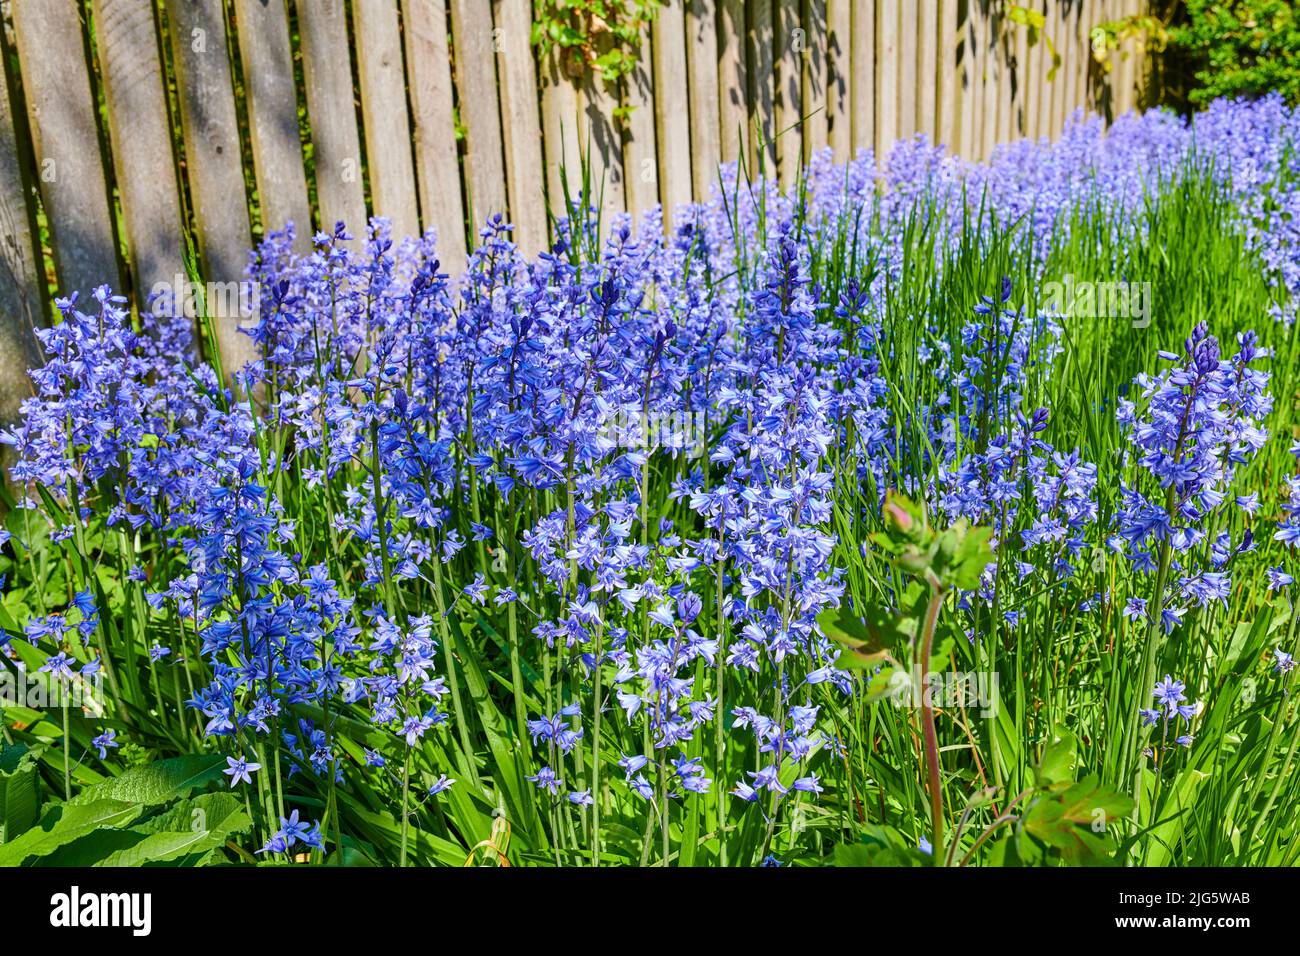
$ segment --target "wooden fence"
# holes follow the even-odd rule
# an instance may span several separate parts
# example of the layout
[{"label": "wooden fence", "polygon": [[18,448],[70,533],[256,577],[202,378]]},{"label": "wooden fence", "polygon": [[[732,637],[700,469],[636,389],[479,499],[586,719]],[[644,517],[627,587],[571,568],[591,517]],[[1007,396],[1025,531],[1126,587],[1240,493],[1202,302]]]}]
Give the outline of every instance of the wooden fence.
[{"label": "wooden fence", "polygon": [[[398,235],[436,227],[443,264],[458,271],[479,224],[498,211],[512,219],[523,251],[536,252],[548,242],[547,204],[562,195],[561,166],[575,179],[581,153],[602,182],[605,213],[705,198],[721,163],[740,159],[789,183],[811,152],[829,146],[839,160],[920,132],[971,158],[986,156],[998,141],[1056,134],[1076,106],[1115,115],[1138,103],[1144,57],[1111,55],[1111,70],[1100,70],[1089,53],[1091,26],[1144,9],[1142,0],[770,0],[671,0],[643,33],[636,70],[613,87],[588,73],[572,79],[554,54],[539,60],[531,43],[531,0],[2,0],[4,68],[0,73],[0,391],[0,419],[11,418],[23,369],[36,359],[30,328],[49,320],[50,291],[87,290],[105,281],[141,303],[143,293],[182,274],[187,241],[197,250],[205,277],[220,281],[239,279],[253,240],[293,219],[304,245],[312,230],[343,219],[358,232],[367,213],[389,216]],[[1036,43],[1014,13],[1025,8],[1045,15]],[[239,354],[241,341],[232,326],[217,329],[223,351]]]}]

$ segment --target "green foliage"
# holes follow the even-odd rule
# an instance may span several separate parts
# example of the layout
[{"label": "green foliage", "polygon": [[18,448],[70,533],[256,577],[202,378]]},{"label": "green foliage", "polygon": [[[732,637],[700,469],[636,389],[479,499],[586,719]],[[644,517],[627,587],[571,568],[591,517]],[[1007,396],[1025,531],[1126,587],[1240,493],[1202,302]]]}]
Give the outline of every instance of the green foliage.
[{"label": "green foliage", "polygon": [[1170,41],[1192,58],[1196,84],[1188,93],[1192,105],[1203,106],[1217,97],[1256,97],[1277,90],[1291,106],[1300,103],[1300,18],[1291,0],[1186,0],[1186,22],[1170,28]]},{"label": "green foliage", "polygon": [[1046,17],[1042,11],[1022,4],[1006,3],[1005,23],[1028,30],[1028,44],[1032,47],[1043,41],[1051,63],[1047,76],[1049,81],[1054,79],[1063,61],[1050,35],[1045,31]]},{"label": "green foliage", "polygon": [[188,794],[220,777],[221,757],[188,755],[129,770],[119,776],[82,790],[72,801],[49,807],[37,824],[24,827],[15,838],[0,844],[0,866],[36,865],[79,866],[201,865],[228,861],[221,849],[231,837],[246,830],[252,822],[239,799],[227,792],[204,793],[191,798]]},{"label": "green foliage", "polygon": [[[963,519],[941,532],[931,528],[924,503],[917,503],[890,489],[882,509],[884,529],[868,537],[877,550],[872,553],[914,580],[902,589],[898,608],[864,602],[857,617],[845,604],[820,614],[817,622],[823,633],[843,648],[835,664],[844,670],[869,672],[866,701],[877,702],[898,688],[899,659],[914,657],[917,637],[922,633],[922,619],[933,593],[942,594],[952,589],[969,590],[978,586],[982,571],[993,561],[990,528],[973,527]],[[947,665],[952,638],[940,629],[929,654],[930,671],[942,671]]]},{"label": "green foliage", "polygon": [[39,817],[41,801],[40,797],[37,756],[40,750],[33,750],[24,744],[0,748],[0,844],[7,843],[34,826]]},{"label": "green foliage", "polygon": [[[1295,618],[1283,600],[1266,595],[1257,581],[1276,557],[1258,524],[1259,550],[1234,559],[1239,592],[1230,606],[1191,610],[1185,639],[1166,643],[1160,666],[1215,690],[1196,722],[1194,747],[1171,747],[1146,769],[1139,795],[1120,763],[1124,720],[1151,696],[1133,675],[1137,638],[1121,613],[1083,615],[1061,588],[1024,584],[1014,572],[1018,527],[998,542],[997,610],[1018,615],[1018,627],[980,617],[981,641],[967,641],[952,607],[994,557],[988,530],[961,524],[936,529],[925,506],[892,493],[880,510],[882,487],[925,488],[935,478],[933,458],[908,450],[872,486],[854,460],[835,461],[834,565],[845,569],[845,606],[818,619],[840,650],[837,664],[856,673],[852,695],[821,683],[800,690],[826,714],[835,739],[816,758],[825,792],[765,833],[762,813],[740,814],[724,791],[728,863],[756,863],[766,842],[781,860],[804,864],[929,865],[936,859],[917,847],[931,833],[916,709],[883,704],[892,676],[914,658],[936,583],[941,596],[928,669],[996,675],[989,712],[940,707],[935,717],[948,842],[943,862],[974,865],[1295,863],[1300,845],[1300,788],[1287,759],[1298,717],[1271,670],[1273,648],[1295,646]],[[148,649],[154,642],[186,647],[167,615],[137,616],[130,566],[151,561],[96,517],[83,529],[120,698],[101,720],[74,711],[65,730],[59,712],[5,705],[2,729],[17,742],[0,756],[0,864],[212,864],[266,860],[249,853],[275,828],[271,768],[292,764],[265,759],[266,801],[252,787],[227,792],[218,757],[158,758],[202,749],[201,722],[183,705],[189,678],[203,679],[199,655],[175,654],[152,687]],[[1045,437],[1059,447],[1079,446],[1111,489],[1123,478],[1113,399],[1202,317],[1223,340],[1241,328],[1257,328],[1277,355],[1271,366],[1279,411],[1270,428],[1286,429],[1299,368],[1294,337],[1268,321],[1269,281],[1232,223],[1233,211],[1212,179],[1186,170],[1177,182],[1155,183],[1145,207],[1120,211],[1081,207],[1048,254],[1047,275],[1104,280],[1119,269],[1151,281],[1160,298],[1148,330],[1098,322],[1069,324],[1057,369],[1027,378],[1025,405],[1053,409]],[[460,717],[414,752],[412,790],[422,794],[445,770],[458,786],[414,807],[409,816],[409,859],[424,865],[589,864],[597,851],[587,834],[559,828],[544,796],[526,779],[541,763],[520,718],[542,712],[546,695],[567,689],[580,665],[559,656],[545,674],[536,659],[520,656],[517,682],[511,672],[511,646],[530,637],[504,610],[462,603],[450,615],[445,657],[458,684]],[[935,376],[917,363],[918,345],[941,346],[959,363],[971,308],[1006,275],[1033,309],[1038,274],[1018,225],[952,251],[938,251],[922,215],[901,241],[908,266],[881,301],[880,354],[890,367],[889,417],[899,423],[939,401]],[[330,714],[295,704],[291,716],[330,726],[348,777],[331,804],[328,784],[303,763],[283,781],[285,805],[322,820],[332,866],[397,862],[405,833],[398,800],[401,768],[355,772],[392,735],[358,707]],[[75,584],[73,543],[52,541],[41,513],[14,508],[5,519],[13,538],[0,555],[7,582],[0,613],[15,659],[35,669],[46,655],[23,638],[22,621],[65,602]],[[668,865],[719,864],[718,803],[673,801],[662,858]],[[645,805],[608,783],[597,854],[603,864],[637,864],[645,851]],[[811,242],[813,279],[826,301],[836,301],[848,276],[867,284],[876,264],[836,234]],[[1123,563],[1106,556],[1078,567],[1077,594],[1129,594],[1134,586]],[[300,525],[304,561],[321,554],[330,523],[318,497],[284,494]],[[1252,486],[1276,489],[1295,468],[1284,441],[1274,440],[1253,464]],[[619,719],[606,720],[601,782],[621,779],[617,757],[642,748]],[[667,496],[672,471],[648,478],[649,507],[688,527],[691,513]],[[718,777],[734,782],[754,767],[754,749],[728,747]],[[98,759],[88,740],[112,727],[122,745]],[[517,536],[528,515],[494,515],[504,536]],[[72,758],[73,800],[61,802],[65,745]],[[455,561],[459,580],[478,566],[471,546]],[[725,709],[752,702],[731,687]],[[1240,541],[1245,518],[1226,529]]]},{"label": "green foliage", "polygon": [[832,862],[836,867],[913,867],[930,865],[931,860],[929,856],[908,843],[898,830],[891,826],[869,825],[862,828],[857,842],[837,845],[833,851]]},{"label": "green foliage", "polygon": [[[600,76],[610,85],[634,71],[638,61],[645,29],[654,18],[664,0],[541,0],[535,5],[531,41],[544,56],[557,48],[560,52],[560,62],[566,74],[576,79],[590,73]],[[628,108],[620,107],[614,111],[617,119],[626,119]]]},{"label": "green foliage", "polygon": [[883,510],[885,530],[871,535],[870,541],[889,557],[894,565],[906,575],[932,583],[942,590],[956,589],[969,590],[976,587],[984,570],[993,560],[990,528],[972,527],[963,518],[941,532],[931,529],[924,504],[915,504],[892,489],[887,495]]}]

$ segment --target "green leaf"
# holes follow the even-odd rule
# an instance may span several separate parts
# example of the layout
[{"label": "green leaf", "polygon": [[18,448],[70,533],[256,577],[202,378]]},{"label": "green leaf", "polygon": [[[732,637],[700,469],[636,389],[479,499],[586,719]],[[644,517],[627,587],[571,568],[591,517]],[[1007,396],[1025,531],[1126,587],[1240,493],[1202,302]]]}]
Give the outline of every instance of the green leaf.
[{"label": "green leaf", "polygon": [[1024,816],[1023,823],[1025,831],[1048,846],[1058,850],[1066,862],[1076,865],[1115,865],[1113,856],[1115,845],[1109,834],[1109,827],[1132,811],[1133,799],[1100,784],[1094,774],[1077,783],[1045,794],[1036,799]]},{"label": "green leaf", "polygon": [[218,755],[187,755],[131,769],[118,776],[86,789],[72,800],[74,804],[105,799],[154,806],[185,796],[193,790],[221,778],[221,771],[225,764],[224,758]]},{"label": "green leaf", "polygon": [[38,827],[28,830],[12,842],[0,846],[0,866],[17,866],[33,858],[40,858],[102,827],[122,827],[134,821],[142,811],[141,805],[118,800],[100,799],[85,803],[59,805],[46,812]]},{"label": "green leaf", "polygon": [[911,867],[932,865],[931,858],[913,846],[893,827],[878,825],[866,825],[860,830],[858,843],[836,845],[832,855],[832,863],[838,867]]},{"label": "green leaf", "polygon": [[966,527],[962,522],[944,533],[952,536],[951,561],[947,576],[954,586],[963,590],[972,590],[978,587],[985,567],[994,560],[991,545],[992,529],[987,527]]},{"label": "green leaf", "polygon": [[201,795],[191,800],[185,800],[129,827],[116,829],[100,827],[63,846],[41,861],[44,865],[83,867],[87,866],[198,865],[210,854],[222,847],[232,835],[247,830],[251,824],[242,802],[231,793],[216,792]]},{"label": "green leaf", "polygon": [[1143,865],[1159,867],[1178,862],[1172,859],[1174,849],[1178,844],[1194,812],[1197,792],[1211,775],[1200,770],[1190,769],[1183,771],[1166,789],[1156,815],[1162,821],[1153,828]]},{"label": "green leaf", "polygon": [[890,650],[899,640],[899,616],[886,609],[874,606],[867,608],[865,624],[853,615],[845,605],[822,612],[816,620],[823,634],[844,648],[835,666],[844,669],[873,669],[883,663],[892,661]]},{"label": "green leaf", "polygon": [[1044,749],[1042,758],[1036,770],[1037,781],[1040,786],[1047,787],[1073,781],[1077,754],[1077,738],[1068,730],[1057,728],[1054,739]]},{"label": "green leaf", "polygon": [[140,838],[134,845],[111,852],[95,862],[94,866],[119,867],[130,867],[167,862],[192,854],[205,852],[213,847],[213,836],[206,831],[170,831],[158,833],[143,833],[132,828],[131,834]]},{"label": "green leaf", "polygon": [[1013,22],[1039,31],[1044,27],[1046,22],[1045,15],[1040,11],[1029,8],[1019,4],[1009,4],[1007,8],[1007,18]]},{"label": "green leaf", "polygon": [[35,825],[39,818],[41,805],[38,756],[39,750],[33,751],[25,745],[5,746],[0,753],[0,844],[8,843]]}]

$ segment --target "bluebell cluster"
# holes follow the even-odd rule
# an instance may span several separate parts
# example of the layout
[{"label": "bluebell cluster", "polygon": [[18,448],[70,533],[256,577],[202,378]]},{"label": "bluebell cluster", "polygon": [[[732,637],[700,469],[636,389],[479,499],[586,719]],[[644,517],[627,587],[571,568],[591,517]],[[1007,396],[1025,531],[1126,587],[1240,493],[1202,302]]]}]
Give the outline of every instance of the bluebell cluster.
[{"label": "bluebell cluster", "polygon": [[[212,747],[228,755],[229,786],[249,785],[268,772],[267,741],[283,756],[283,771],[347,785],[354,774],[387,773],[434,740],[474,746],[463,658],[486,630],[515,667],[537,675],[526,701],[508,665],[493,686],[533,753],[527,779],[564,808],[592,805],[591,751],[604,721],[606,785],[652,804],[723,789],[745,802],[815,799],[838,739],[821,702],[852,685],[816,618],[845,601],[846,573],[834,519],[842,470],[882,496],[899,459],[920,455],[929,472],[904,491],[927,499],[943,522],[964,518],[993,528],[999,559],[1020,576],[1067,584],[1095,545],[1122,556],[1140,574],[1167,576],[1158,613],[1165,630],[1175,630],[1188,607],[1228,601],[1231,557],[1255,546],[1250,533],[1233,540],[1215,516],[1259,504],[1237,477],[1269,438],[1268,352],[1246,331],[1229,352],[1200,325],[1116,406],[1125,441],[1122,488],[1099,489],[1097,462],[1045,438],[1052,410],[1029,405],[1027,384],[1063,352],[1062,317],[1026,307],[1008,279],[973,310],[955,344],[921,335],[916,358],[939,398],[901,422],[889,409],[891,355],[881,347],[885,287],[900,276],[902,223],[926,202],[946,243],[959,242],[965,204],[980,195],[1003,223],[1028,217],[1033,242],[1044,251],[1081,189],[1121,206],[1139,201],[1146,181],[1198,149],[1212,155],[1241,203],[1241,229],[1292,294],[1300,283],[1300,196],[1282,185],[1299,119],[1273,98],[1253,104],[1218,104],[1189,127],[1159,112],[1120,120],[1107,134],[1097,121],[1076,119],[1059,142],[1002,146],[988,165],[966,164],[919,140],[898,145],[880,171],[869,152],[842,168],[815,156],[802,198],[762,182],[678,211],[665,234],[660,212],[601,224],[576,205],[548,253],[525,260],[500,217],[487,222],[463,277],[443,273],[433,233],[398,243],[380,218],[355,238],[342,223],[297,253],[293,226],[272,234],[250,255],[248,275],[261,293],[249,334],[258,357],[227,380],[198,357],[189,320],[144,309],[136,327],[124,301],[107,290],[59,300],[60,323],[38,331],[46,356],[19,424],[2,436],[18,455],[11,474],[56,541],[108,541],[146,602],[157,669],[188,662],[185,706]],[[100,600],[89,570],[69,607],[25,621],[25,639],[48,651],[50,670],[94,672],[106,652]],[[811,229],[853,234],[881,265],[831,296],[813,280]],[[267,840],[267,853],[320,845],[321,833],[293,812]],[[1179,684],[1166,678],[1147,722],[1194,719]],[[358,718],[382,735],[359,756],[340,745],[337,715]],[[466,783],[466,765],[450,758],[420,785],[432,798]],[[1294,484],[1276,538],[1293,547],[1300,538],[1300,487]],[[735,739],[756,755],[751,767],[730,774],[717,757]],[[992,564],[980,589],[959,596],[962,610],[994,604]],[[1143,620],[1153,614],[1149,589],[1129,596],[1127,613]],[[111,730],[95,739],[100,758],[117,745]],[[1102,495],[1118,496],[1119,510],[1099,512]],[[1274,587],[1292,581],[1280,566],[1269,574]]]}]

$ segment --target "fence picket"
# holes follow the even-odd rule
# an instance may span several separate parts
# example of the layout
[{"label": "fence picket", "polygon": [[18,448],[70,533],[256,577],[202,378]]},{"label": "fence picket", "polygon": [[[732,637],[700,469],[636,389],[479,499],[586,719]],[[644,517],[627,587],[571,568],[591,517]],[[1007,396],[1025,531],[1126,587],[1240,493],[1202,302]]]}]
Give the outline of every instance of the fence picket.
[{"label": "fence picket", "polygon": [[599,201],[603,234],[608,234],[608,228],[614,217],[626,211],[626,190],[622,135],[615,121],[613,111],[621,102],[617,84],[590,70],[584,73],[580,94],[579,135],[584,146],[588,150],[593,172],[593,201]]},{"label": "fence picket", "polygon": [[346,73],[337,65],[349,62],[349,40],[343,0],[295,0],[302,51],[304,82],[313,149],[319,227],[330,231],[338,220],[345,222],[354,236],[364,236],[366,211],[362,181],[361,151],[350,66]]},{"label": "fence picket", "polygon": [[177,275],[184,275],[181,209],[154,10],[152,0],[94,0],[93,10],[110,139],[137,308],[145,308],[148,295],[160,283],[174,286]]},{"label": "fence picket", "polygon": [[900,0],[898,7],[898,18],[895,24],[898,37],[897,48],[897,134],[899,139],[909,139],[918,131],[918,35],[918,4]]},{"label": "fence picket", "polygon": [[875,26],[876,21],[875,0],[858,0],[853,5],[849,53],[852,114],[852,148],[855,154],[861,150],[873,150],[879,158],[875,134],[876,61]]},{"label": "fence picket", "polygon": [[938,98],[941,94],[942,85],[938,72],[938,17],[940,12],[938,0],[920,4],[917,25],[917,59],[916,94],[917,130],[925,135],[932,144],[938,141]]},{"label": "fence picket", "polygon": [[844,163],[850,158],[852,151],[852,74],[850,57],[852,38],[852,3],[848,0],[827,0],[827,94],[827,114],[828,142],[832,149],[835,163]]},{"label": "fence picket", "polygon": [[530,256],[548,247],[546,211],[539,200],[544,194],[542,148],[535,63],[531,42],[531,5],[529,0],[495,0],[497,59],[507,179],[507,195],[511,219],[515,228],[514,239],[524,253]]},{"label": "fence picket", "polygon": [[407,108],[405,71],[396,0],[367,0],[352,5],[364,133],[373,213],[390,219],[394,237],[413,235],[419,231],[419,213],[412,153],[411,127]]},{"label": "fence picket", "polygon": [[737,162],[748,152],[749,116],[747,105],[749,84],[746,55],[746,43],[747,31],[744,0],[721,0],[717,20],[718,42],[718,68],[720,137],[722,161],[728,163]]},{"label": "fence picket", "polygon": [[[176,64],[187,173],[199,254],[206,281],[226,284],[241,281],[246,266],[250,232],[236,108],[230,70],[224,12],[220,0],[166,0],[173,60]],[[212,316],[218,350],[226,373],[233,373],[256,355],[251,339],[239,332],[239,316],[217,306],[218,312]]]},{"label": "fence picket", "polygon": [[962,52],[960,26],[958,19],[958,0],[939,0],[936,27],[937,43],[936,66],[938,78],[938,88],[936,101],[935,142],[955,150],[960,132],[958,109],[958,94],[962,65]]},{"label": "fence picket", "polygon": [[749,133],[748,173],[752,178],[762,174],[770,177],[776,175],[776,92],[774,18],[771,0],[752,0],[747,6],[746,49],[748,96],[747,106]]},{"label": "fence picket", "polygon": [[586,150],[579,136],[579,110],[578,94],[575,84],[565,71],[560,49],[554,46],[541,64],[540,75],[544,154],[546,169],[547,196],[551,214],[562,217],[569,215],[565,205],[566,189],[569,200],[576,200],[582,184],[581,162]]},{"label": "fence picket", "polygon": [[775,126],[779,179],[782,189],[789,189],[793,184],[803,155],[802,144],[805,134],[805,113],[802,97],[803,88],[802,47],[804,35],[800,19],[799,2],[777,3],[774,12],[775,21],[776,103],[776,117]]},{"label": "fence picket", "polygon": [[96,286],[105,283],[121,289],[104,159],[101,154],[85,50],[84,32],[78,4],[73,0],[12,0],[12,15],[41,196],[55,247],[55,258],[61,294],[77,291],[84,297]]},{"label": "fence picket", "polygon": [[876,111],[875,124],[876,154],[880,161],[885,161],[892,145],[897,138],[899,129],[897,113],[898,105],[897,85],[898,77],[898,25],[899,21],[898,0],[876,0]]},{"label": "fence picket", "polygon": [[802,97],[804,116],[803,128],[804,156],[805,161],[828,145],[829,126],[828,69],[828,40],[827,0],[804,0],[803,27],[805,32],[804,47],[801,58],[803,62]]},{"label": "fence picket", "polygon": [[424,229],[435,228],[437,236],[437,253],[444,271],[454,275],[462,270],[466,262],[465,218],[460,189],[460,173],[454,116],[454,103],[445,0],[404,0],[402,10],[417,185]]},{"label": "fence picket", "polygon": [[716,182],[721,155],[719,137],[717,0],[687,0],[686,15],[686,47],[690,120],[691,158],[693,191],[697,201],[702,201]]},{"label": "fence picket", "polygon": [[646,24],[641,31],[641,40],[636,64],[624,83],[624,103],[630,110],[624,141],[625,188],[627,208],[636,217],[659,204],[659,184],[656,139],[656,119],[654,103],[654,86],[650,28]]},{"label": "fence picket", "polygon": [[15,422],[23,398],[33,392],[27,370],[39,364],[41,351],[33,330],[43,325],[44,283],[33,238],[34,222],[17,134],[16,119],[11,110],[10,90],[4,62],[0,64],[0,427]]},{"label": "fence picket", "polygon": [[981,16],[981,47],[978,54],[984,65],[982,104],[980,119],[982,134],[979,159],[988,159],[998,139],[1002,106],[999,89],[1002,81],[1003,66],[999,33],[1000,18],[991,0],[984,0]]},{"label": "fence picket", "polygon": [[655,108],[658,130],[657,136],[660,185],[665,224],[669,224],[677,206],[691,202],[692,196],[691,149],[689,107],[683,79],[687,74],[685,43],[685,18],[681,6],[672,5],[660,8],[652,26],[653,67],[655,83]]},{"label": "fence picket", "polygon": [[239,46],[257,188],[263,230],[280,229],[292,220],[297,228],[297,248],[301,251],[310,247],[311,223],[298,122],[298,105],[294,79],[287,13],[283,0],[235,0],[235,31]]},{"label": "fence picket", "polygon": [[495,54],[495,36],[490,7],[481,0],[450,0],[456,83],[462,122],[466,130],[466,169],[472,235],[493,214],[507,212],[507,201],[498,106]]}]

